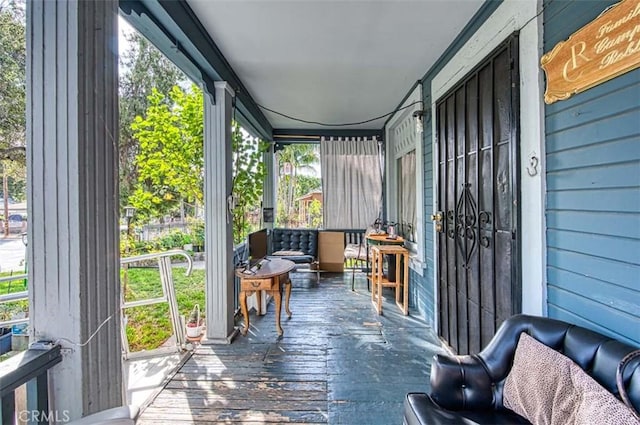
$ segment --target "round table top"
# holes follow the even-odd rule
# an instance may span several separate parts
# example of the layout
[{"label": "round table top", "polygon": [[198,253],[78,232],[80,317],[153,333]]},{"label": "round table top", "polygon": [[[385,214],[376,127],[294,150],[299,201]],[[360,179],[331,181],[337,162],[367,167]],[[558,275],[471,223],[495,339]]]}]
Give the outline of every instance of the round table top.
[{"label": "round table top", "polygon": [[390,239],[387,234],[370,234],[366,236],[366,239],[375,244],[401,245],[406,241],[400,236],[394,239]]},{"label": "round table top", "polygon": [[246,278],[263,279],[281,275],[295,269],[295,263],[284,259],[272,258],[260,260],[249,269],[239,268],[235,270],[235,274],[239,277]]}]

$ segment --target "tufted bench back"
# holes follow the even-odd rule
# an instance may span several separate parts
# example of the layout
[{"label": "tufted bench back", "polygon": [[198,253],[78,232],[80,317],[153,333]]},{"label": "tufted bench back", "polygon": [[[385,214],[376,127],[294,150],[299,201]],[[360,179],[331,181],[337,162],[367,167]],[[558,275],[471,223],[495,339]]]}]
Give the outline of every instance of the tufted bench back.
[{"label": "tufted bench back", "polygon": [[317,257],[318,241],[318,229],[290,229],[276,228],[272,230],[271,239],[271,252],[284,251],[302,251],[305,255],[309,255],[315,258]]},{"label": "tufted bench back", "polygon": [[[525,332],[537,340],[570,358],[606,389],[620,398],[616,383],[616,370],[621,360],[629,353],[637,348],[590,330],[554,319],[524,315],[517,315],[506,320],[488,345],[476,356],[461,356],[459,367],[463,364],[469,364],[459,386],[455,383],[450,370],[446,374],[445,369],[456,368],[453,364],[434,365],[431,377],[433,388],[439,387],[442,379],[450,380],[445,386],[451,389],[460,387],[459,391],[444,392],[436,391],[431,395],[439,404],[445,406],[455,404],[462,400],[466,406],[492,405],[494,409],[502,408],[504,382],[511,368],[520,333]],[[626,367],[623,379],[627,393],[636,410],[640,410],[640,359],[636,358]],[[489,375],[491,384],[473,378],[476,373]]]}]

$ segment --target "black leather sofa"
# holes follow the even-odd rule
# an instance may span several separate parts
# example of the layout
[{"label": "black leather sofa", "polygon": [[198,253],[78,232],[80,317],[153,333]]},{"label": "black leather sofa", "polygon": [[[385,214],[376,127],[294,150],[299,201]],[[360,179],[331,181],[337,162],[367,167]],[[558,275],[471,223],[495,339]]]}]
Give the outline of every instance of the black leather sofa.
[{"label": "black leather sofa", "polygon": [[248,243],[249,257],[252,259],[267,257],[286,259],[292,261],[297,265],[308,265],[310,269],[315,265],[316,273],[316,278],[319,279],[318,262],[318,235],[319,231],[316,229],[296,229],[277,228],[270,230],[264,229],[254,232],[248,236]]},{"label": "black leather sofa", "polygon": [[[431,372],[431,393],[410,393],[406,395],[404,407],[404,425],[433,424],[529,424],[526,419],[505,408],[502,401],[504,383],[512,365],[512,361],[520,334],[524,331],[537,340],[570,358],[606,389],[619,398],[616,382],[616,372],[621,359],[637,348],[584,328],[553,319],[522,315],[517,315],[505,321],[489,344],[478,355],[462,356],[435,355]],[[640,359],[636,357],[624,368],[623,381],[630,401],[636,410],[640,410]]]},{"label": "black leather sofa", "polygon": [[296,251],[303,253],[300,255],[279,255],[278,258],[285,258],[297,264],[310,264],[317,260],[318,242],[318,229],[296,229],[276,228],[271,231],[271,239],[269,255],[274,255],[274,253],[290,251],[291,252]]}]

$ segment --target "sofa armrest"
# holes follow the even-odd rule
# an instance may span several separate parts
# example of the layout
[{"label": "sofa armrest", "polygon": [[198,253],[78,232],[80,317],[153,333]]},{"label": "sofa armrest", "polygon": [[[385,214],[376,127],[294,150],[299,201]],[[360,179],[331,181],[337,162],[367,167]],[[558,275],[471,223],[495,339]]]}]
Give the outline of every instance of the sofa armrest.
[{"label": "sofa armrest", "polygon": [[440,406],[450,410],[467,410],[490,409],[496,408],[494,398],[495,384],[490,377],[482,360],[476,356],[448,356],[439,354],[434,356],[431,372],[431,398]]}]

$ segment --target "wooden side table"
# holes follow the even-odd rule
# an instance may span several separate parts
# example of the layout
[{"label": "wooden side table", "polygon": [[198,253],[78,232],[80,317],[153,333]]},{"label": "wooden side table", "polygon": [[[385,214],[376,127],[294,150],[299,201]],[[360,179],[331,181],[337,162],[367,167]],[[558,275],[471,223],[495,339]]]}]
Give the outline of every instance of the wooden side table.
[{"label": "wooden side table", "polygon": [[292,314],[289,308],[289,302],[291,291],[291,282],[287,273],[296,267],[292,261],[280,259],[272,258],[268,260],[264,259],[259,261],[260,267],[255,266],[248,270],[237,269],[235,273],[241,279],[240,288],[239,301],[244,318],[245,324],[242,334],[246,335],[249,328],[249,316],[246,299],[250,295],[255,292],[257,297],[258,311],[261,307],[261,291],[264,290],[273,296],[276,306],[276,329],[279,336],[283,335],[283,330],[280,324],[281,306],[281,286],[285,285],[285,310],[289,318]]},{"label": "wooden side table", "polygon": [[[372,265],[372,272],[371,279],[372,283],[371,300],[378,314],[382,314],[382,287],[391,287],[395,288],[395,300],[397,305],[404,315],[408,315],[408,288],[409,274],[408,270],[409,258],[409,251],[404,247],[392,245],[380,245],[371,247]],[[388,278],[384,276],[383,267],[383,260],[385,255],[395,256],[395,281],[392,281]],[[404,271],[402,279],[401,278],[401,264],[404,264]],[[401,286],[402,288],[402,301],[401,298]]]},{"label": "wooden side table", "polygon": [[[366,236],[367,243],[369,247],[373,246],[382,245],[393,245],[404,246],[405,239],[400,236],[392,239],[386,234],[370,234]],[[390,281],[393,280],[396,274],[396,265],[390,257],[388,260],[388,271],[387,276]]]}]

